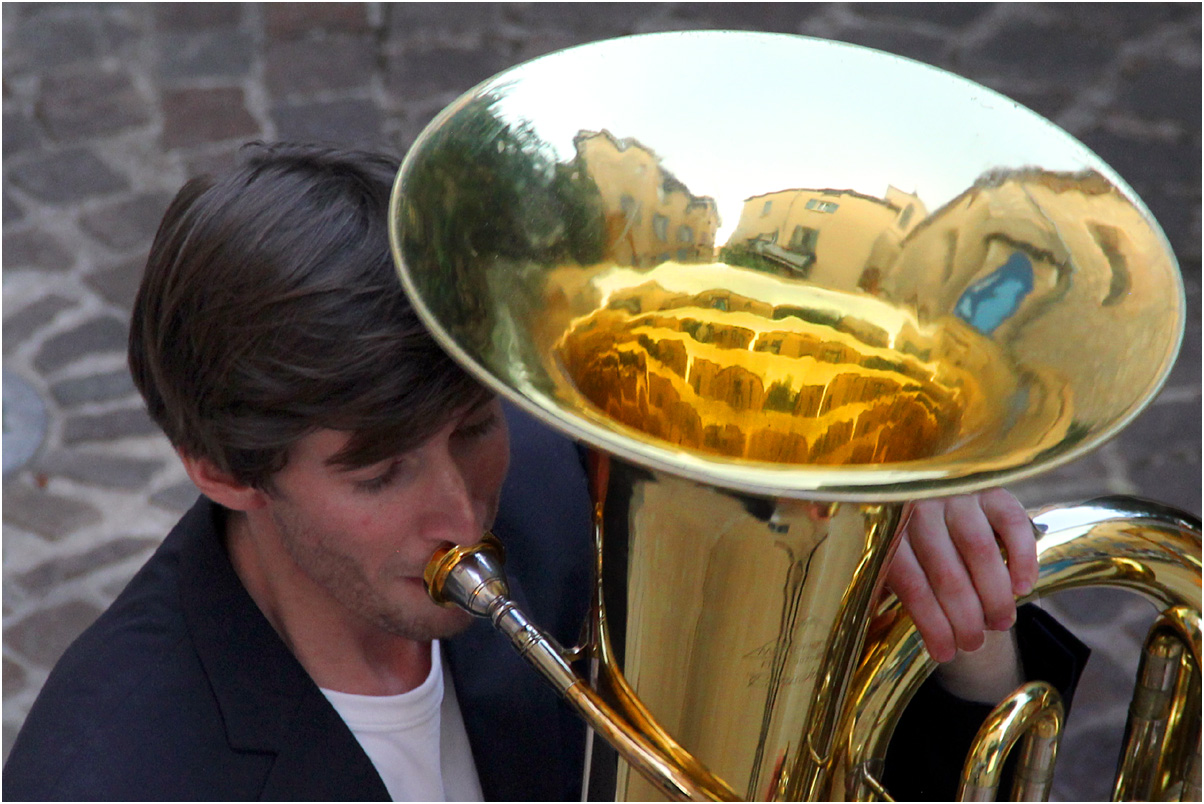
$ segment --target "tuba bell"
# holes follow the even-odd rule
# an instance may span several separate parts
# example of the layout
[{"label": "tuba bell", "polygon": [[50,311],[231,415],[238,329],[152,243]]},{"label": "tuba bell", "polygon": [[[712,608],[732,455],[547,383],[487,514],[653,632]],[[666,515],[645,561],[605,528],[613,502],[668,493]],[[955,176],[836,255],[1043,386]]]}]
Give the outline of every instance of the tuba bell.
[{"label": "tuba bell", "polygon": [[[899,603],[882,594],[883,572],[912,500],[969,492],[1026,478],[1084,455],[1130,423],[1161,387],[1179,350],[1186,302],[1175,257],[1149,211],[1118,175],[1081,144],[1047,121],[988,89],[926,65],[855,46],[794,36],[729,32],[638,35],[554,52],[489,79],[449,106],[420,135],[399,170],[390,210],[390,237],[400,277],[416,309],[443,347],[485,385],[591,449],[597,572],[588,641],[574,652],[555,645],[508,600],[496,541],[439,552],[427,569],[432,597],[490,618],[623,757],[611,794],[620,798],[836,800],[885,798],[878,771],[899,713],[933,666]],[[1031,597],[1094,582],[1132,588],[1158,601],[1164,613],[1150,638],[1117,789],[1123,797],[1199,796],[1200,525],[1192,516],[1129,497],[1038,511],[1040,577]],[[1021,689],[985,725],[961,780],[964,798],[993,797],[1002,753],[1017,745],[1024,754],[1016,795],[1043,796],[1056,750],[1060,705],[1045,689]]]}]

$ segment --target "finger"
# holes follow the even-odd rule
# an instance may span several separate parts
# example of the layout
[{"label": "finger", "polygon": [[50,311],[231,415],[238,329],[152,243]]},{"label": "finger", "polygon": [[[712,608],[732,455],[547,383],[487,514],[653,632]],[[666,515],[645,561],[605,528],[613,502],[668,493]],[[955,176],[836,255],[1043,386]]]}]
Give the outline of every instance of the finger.
[{"label": "finger", "polygon": [[905,534],[901,540],[888,571],[887,585],[898,598],[917,626],[929,654],[936,662],[948,662],[956,656],[956,645],[953,630],[933,592]]},{"label": "finger", "polygon": [[911,547],[934,594],[953,630],[957,646],[963,650],[975,650],[981,646],[984,638],[985,622],[978,591],[975,587],[949,532],[945,515],[949,500],[928,500],[916,504],[907,529]]},{"label": "finger", "polygon": [[1012,494],[1001,488],[995,488],[981,494],[982,508],[993,530],[1007,552],[1007,565],[1014,595],[1025,595],[1032,591],[1038,577],[1038,567],[1035,532],[1032,522],[1021,504]]},{"label": "finger", "polygon": [[987,628],[996,631],[1007,630],[1015,623],[1016,612],[1011,580],[992,527],[984,511],[978,495],[965,495],[949,499],[945,508],[945,520],[951,538],[976,590]]}]

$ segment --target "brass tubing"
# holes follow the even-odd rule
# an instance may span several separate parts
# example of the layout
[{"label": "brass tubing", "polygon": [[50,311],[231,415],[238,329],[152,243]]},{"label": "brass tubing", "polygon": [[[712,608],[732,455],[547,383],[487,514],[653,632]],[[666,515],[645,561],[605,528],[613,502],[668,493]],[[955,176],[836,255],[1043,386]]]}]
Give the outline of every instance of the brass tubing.
[{"label": "brass tubing", "polygon": [[1199,788],[1199,763],[1193,761],[1199,751],[1199,710],[1195,703],[1199,698],[1199,659],[1200,633],[1199,614],[1183,606],[1173,606],[1163,612],[1151,627],[1144,644],[1133,698],[1131,702],[1112,799],[1119,801],[1158,800],[1185,795],[1190,789]]},{"label": "brass tubing", "polygon": [[[1199,521],[1155,503],[1126,497],[1105,497],[1074,506],[1054,506],[1034,513],[1033,520],[1038,529],[1039,579],[1032,593],[1017,602],[1025,602],[1069,589],[1101,585],[1131,589],[1181,613],[1166,625],[1196,635],[1184,641],[1199,655],[1199,618],[1201,579]],[[900,713],[936,665],[925,654],[917,629],[892,597],[877,612],[869,641],[857,671],[846,711],[846,744],[838,762],[846,787],[829,789],[829,798],[873,799],[874,791],[863,780],[865,769],[880,766]],[[1199,696],[1184,696],[1184,707],[1198,722]],[[1189,774],[1184,786],[1184,796],[1199,786],[1198,777]],[[1199,725],[1186,730],[1198,734]]]},{"label": "brass tubing", "polygon": [[429,596],[438,604],[458,606],[477,616],[489,618],[496,629],[506,636],[521,656],[539,672],[576,710],[590,727],[614,746],[621,757],[637,770],[664,796],[677,800],[722,801],[738,800],[738,796],[718,780],[683,769],[664,757],[653,744],[611,707],[573,671],[564,658],[564,651],[555,640],[533,624],[508,596],[509,592],[502,565],[504,559],[501,543],[490,533],[481,542],[470,547],[450,546],[435,553],[424,572],[424,578]]},{"label": "brass tubing", "polygon": [[688,773],[663,759],[656,748],[631,727],[585,683],[579,679],[560,692],[586,721],[589,727],[595,730],[615,748],[622,758],[636,769],[664,795],[675,800],[690,801],[740,801],[739,797],[728,788],[705,786],[699,783]]},{"label": "brass tubing", "polygon": [[1005,761],[1017,742],[1023,739],[1022,752],[1012,791],[1012,800],[1047,800],[1064,717],[1064,711],[1060,696],[1052,686],[1045,682],[1029,682],[1020,687],[994,709],[977,733],[971,752],[964,765],[958,796],[959,801],[994,801]]}]

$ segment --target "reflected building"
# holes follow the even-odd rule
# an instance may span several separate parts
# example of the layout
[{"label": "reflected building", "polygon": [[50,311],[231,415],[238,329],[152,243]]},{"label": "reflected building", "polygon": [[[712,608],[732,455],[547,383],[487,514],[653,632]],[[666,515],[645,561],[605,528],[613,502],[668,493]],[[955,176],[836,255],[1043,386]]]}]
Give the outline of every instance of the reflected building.
[{"label": "reflected building", "polygon": [[897,260],[903,239],[928,213],[918,196],[890,186],[883,199],[848,189],[787,189],[746,198],[740,219],[725,250],[726,261],[775,269],[783,275],[805,279],[832,288],[851,290],[859,287],[874,293],[883,274]]},{"label": "reflected building", "polygon": [[[1030,169],[991,171],[912,230],[903,245],[897,265],[882,279],[881,291],[896,302],[912,305],[923,319],[952,313],[989,336],[1039,299],[1049,302],[1070,292],[1073,273],[1077,292],[1091,293],[1102,306],[1108,307],[1133,290],[1131,268],[1158,246],[1138,212],[1112,185],[1097,172],[1067,173]],[[1139,243],[1134,233],[1145,236]]]},{"label": "reflected building", "polygon": [[693,195],[686,185],[662,167],[656,154],[633,138],[618,139],[606,130],[599,132],[581,131],[574,140],[578,159],[600,192],[604,212],[609,259],[616,264],[633,267],[651,267],[671,260],[679,262],[709,262],[714,259],[716,233],[720,223],[717,206],[713,198]]}]

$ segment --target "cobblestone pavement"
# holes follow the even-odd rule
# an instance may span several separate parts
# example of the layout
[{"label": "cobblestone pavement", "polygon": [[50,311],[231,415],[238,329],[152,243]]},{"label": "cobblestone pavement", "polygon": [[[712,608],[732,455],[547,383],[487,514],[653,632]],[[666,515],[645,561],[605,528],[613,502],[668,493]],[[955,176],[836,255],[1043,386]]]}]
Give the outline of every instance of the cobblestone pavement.
[{"label": "cobblestone pavement", "polygon": [[[1104,157],[1142,195],[1165,229],[1182,265],[1191,310],[1183,353],[1164,392],[1126,432],[1087,458],[1015,489],[1029,505],[1111,492],[1143,494],[1200,513],[1200,206],[1201,34],[1199,5],[963,4],[345,4],[3,4],[3,348],[5,391],[3,518],[3,742],[5,754],[48,670],[67,644],[110,602],[196,493],[146,415],[123,366],[126,320],[148,242],[169,197],[189,175],[230,162],[238,144],[254,138],[323,139],[402,150],[441,106],[488,75],[527,58],[576,43],[628,33],[690,28],[740,28],[802,33],[868,45],[936,64],[1007,93],[1071,131]],[[1119,592],[1089,591],[1048,602],[1096,651],[1076,705],[1054,792],[1064,800],[1106,797],[1139,642],[1154,612],[1144,601]],[[23,467],[8,469],[25,445],[39,449]],[[45,435],[38,445],[37,400],[45,410]],[[24,382],[35,394],[22,404],[15,393]]]}]

